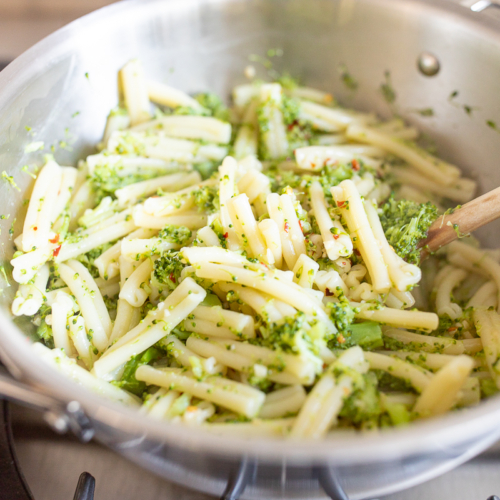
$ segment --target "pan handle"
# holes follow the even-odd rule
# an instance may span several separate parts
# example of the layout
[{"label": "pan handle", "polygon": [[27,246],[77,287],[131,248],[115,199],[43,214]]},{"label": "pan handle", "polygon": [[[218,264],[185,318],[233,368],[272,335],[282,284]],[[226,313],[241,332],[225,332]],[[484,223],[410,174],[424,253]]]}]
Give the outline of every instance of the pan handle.
[{"label": "pan handle", "polygon": [[474,12],[481,12],[485,10],[490,7],[495,7],[500,8],[500,3],[496,0],[463,0],[460,4],[468,8]]},{"label": "pan handle", "polygon": [[58,433],[64,433],[71,430],[81,442],[87,442],[91,440],[94,435],[94,430],[90,421],[83,411],[80,405],[77,401],[71,401],[66,405],[47,395],[36,392],[30,387],[17,381],[10,377],[5,375],[0,375],[0,399],[4,399],[42,412],[47,423]]}]

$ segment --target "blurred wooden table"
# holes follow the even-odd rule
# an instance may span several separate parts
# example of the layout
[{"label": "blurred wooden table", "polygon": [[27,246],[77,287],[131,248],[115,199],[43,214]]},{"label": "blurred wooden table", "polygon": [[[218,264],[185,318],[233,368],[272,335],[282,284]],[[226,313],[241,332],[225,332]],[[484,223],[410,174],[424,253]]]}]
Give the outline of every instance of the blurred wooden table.
[{"label": "blurred wooden table", "polygon": [[0,63],[9,62],[40,40],[54,31],[74,20],[92,11],[114,2],[116,0],[0,0]]}]

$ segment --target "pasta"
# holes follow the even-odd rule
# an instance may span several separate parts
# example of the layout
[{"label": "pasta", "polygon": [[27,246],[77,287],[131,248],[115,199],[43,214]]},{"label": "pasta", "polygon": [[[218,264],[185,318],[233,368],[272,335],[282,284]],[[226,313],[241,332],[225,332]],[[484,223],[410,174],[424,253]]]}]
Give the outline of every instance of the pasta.
[{"label": "pasta", "polygon": [[213,94],[190,95],[149,78],[139,59],[126,63],[119,76],[124,101],[110,113],[99,149],[74,168],[59,165],[54,158],[47,158],[36,179],[21,233],[14,238],[17,250],[12,259],[12,274],[19,287],[12,304],[13,315],[30,317],[40,340],[34,347],[41,357],[78,383],[110,399],[137,407],[145,417],[200,427],[216,434],[299,439],[330,439],[335,428],[362,430],[402,425],[474,405],[500,390],[500,268],[497,252],[481,249],[473,237],[453,243],[421,263],[419,243],[450,202],[467,202],[475,195],[476,183],[461,176],[460,170],[418,146],[419,131],[398,119],[381,122],[376,116],[339,107],[331,94],[294,83],[290,78],[235,86],[233,93],[234,107],[230,110]]}]

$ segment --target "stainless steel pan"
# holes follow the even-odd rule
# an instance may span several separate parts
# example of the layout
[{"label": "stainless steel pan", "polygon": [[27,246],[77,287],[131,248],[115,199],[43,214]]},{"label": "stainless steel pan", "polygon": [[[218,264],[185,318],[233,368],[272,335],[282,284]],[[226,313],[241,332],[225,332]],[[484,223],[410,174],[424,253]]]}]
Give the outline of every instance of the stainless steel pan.
[{"label": "stainless steel pan", "polygon": [[[443,0],[154,0],[123,2],[101,10],[63,28],[25,53],[0,74],[0,168],[16,178],[20,193],[6,182],[0,183],[0,213],[11,217],[1,221],[0,259],[10,261],[13,247],[8,228],[21,210],[32,179],[19,169],[38,160],[39,153],[25,153],[26,144],[43,140],[47,151],[54,144],[58,162],[73,164],[100,140],[107,112],[117,103],[116,76],[118,69],[132,57],[141,57],[149,75],[190,92],[208,89],[226,96],[232,86],[244,80],[242,72],[250,54],[264,54],[268,48],[283,48],[284,56],[274,59],[278,70],[286,69],[310,85],[334,91],[343,104],[388,115],[391,111],[379,88],[388,70],[397,96],[395,110],[434,138],[442,155],[478,179],[482,191],[500,185],[500,133],[492,127],[494,121],[500,127],[500,19],[479,10],[491,2],[470,3],[466,6]],[[36,358],[29,348],[29,329],[13,322],[7,308],[16,287],[4,287],[0,317],[0,354],[13,376],[27,384],[28,392],[3,380],[0,391],[49,411],[47,419],[60,430],[70,426],[87,439],[94,433],[96,438],[134,461],[171,480],[227,498],[235,498],[243,492],[243,498],[325,498],[325,492],[341,499],[343,488],[352,499],[375,497],[409,487],[446,471],[477,454],[500,436],[500,399],[496,397],[476,408],[396,430],[367,435],[341,435],[331,441],[295,443],[285,441],[225,439],[193,429],[148,420],[134,412],[113,404],[73,384]],[[440,63],[440,71],[431,78],[418,69],[418,61],[424,51],[435,55]],[[342,85],[339,69],[343,63],[360,84],[356,93]],[[480,235],[487,244],[500,245],[500,225],[486,227]],[[434,117],[423,117],[414,110],[432,107]],[[73,144],[71,150],[60,148],[60,141]]]}]

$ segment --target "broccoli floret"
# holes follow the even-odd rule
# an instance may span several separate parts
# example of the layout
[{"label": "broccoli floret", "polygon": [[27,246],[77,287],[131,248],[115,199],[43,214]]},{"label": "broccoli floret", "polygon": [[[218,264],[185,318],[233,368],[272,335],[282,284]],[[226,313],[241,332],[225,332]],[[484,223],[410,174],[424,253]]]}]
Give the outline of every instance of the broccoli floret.
[{"label": "broccoli floret", "polygon": [[216,94],[210,93],[201,93],[195,96],[195,98],[209,113],[213,117],[223,121],[229,121],[229,111],[220,98]]},{"label": "broccoli floret", "polygon": [[349,329],[350,333],[350,340],[353,345],[358,345],[367,350],[383,347],[384,343],[382,339],[382,331],[379,324],[371,321],[365,321],[367,322],[358,323],[350,325]]},{"label": "broccoli floret", "polygon": [[320,173],[319,180],[323,188],[324,193],[327,198],[331,198],[330,188],[339,184],[344,180],[352,178],[355,174],[362,176],[367,170],[362,161],[354,160],[352,162],[344,164],[334,165],[327,165],[323,167]]},{"label": "broccoli floret", "polygon": [[276,167],[271,167],[264,172],[266,176],[270,179],[271,183],[270,187],[272,192],[281,194],[286,187],[289,186],[293,188],[306,187],[307,181],[308,176],[302,176],[297,174],[292,171],[283,170]]},{"label": "broccoli floret", "polygon": [[359,385],[359,388],[353,392],[351,396],[347,398],[341,411],[340,416],[346,418],[351,422],[358,425],[367,421],[377,421],[382,411],[380,400],[380,394],[377,388],[378,383],[377,378],[374,374],[370,372],[362,376],[362,381]]},{"label": "broccoli floret", "polygon": [[155,279],[160,285],[165,285],[173,291],[178,285],[182,270],[187,266],[182,262],[178,251],[170,250],[162,253],[161,257],[154,262],[154,266],[153,275]]},{"label": "broccoli floret", "polygon": [[99,272],[95,264],[95,260],[103,253],[114,245],[114,242],[109,242],[93,249],[88,252],[77,257],[76,259],[82,263],[88,270],[91,275],[95,278],[99,277]]},{"label": "broccoli floret", "polygon": [[328,347],[333,348],[346,348],[352,346],[350,328],[355,316],[356,309],[350,305],[348,301],[342,293],[339,298],[339,302],[329,302],[327,306],[329,310],[330,317],[338,332],[328,341]]},{"label": "broccoli floret", "polygon": [[45,319],[42,319],[40,325],[37,329],[36,333],[39,339],[44,341],[44,343],[48,345],[53,342],[53,332],[51,326],[50,326],[46,323]]},{"label": "broccoli floret", "polygon": [[[128,185],[132,184],[158,176],[161,173],[145,173],[147,172],[132,174],[127,173],[127,175],[121,174],[123,167],[119,164],[102,163],[96,165],[90,179],[92,187],[97,196],[97,202],[107,196],[115,197],[115,191]],[[123,154],[127,153],[132,154],[141,154],[135,146],[131,145],[126,151],[125,146],[121,147],[118,153]],[[124,145],[128,144],[124,138],[122,141]]]},{"label": "broccoli floret", "polygon": [[194,191],[194,201],[199,211],[203,211],[210,214],[218,211],[220,207],[219,201],[218,186],[204,186]]},{"label": "broccoli floret", "polygon": [[282,97],[282,108],[283,120],[285,125],[289,125],[293,124],[298,121],[299,117],[300,109],[300,102],[296,99],[288,96],[284,94]]},{"label": "broccoli floret", "polygon": [[139,366],[150,364],[158,359],[162,356],[161,350],[155,347],[151,347],[142,353],[133,357],[126,363],[122,377],[117,381],[112,382],[113,384],[134,394],[140,397],[145,392],[147,387],[145,383],[136,379],[135,376],[136,371]]},{"label": "broccoli floret", "polygon": [[212,229],[216,234],[221,244],[222,248],[227,248],[227,233],[224,232],[224,229],[219,219],[214,219],[210,226]]},{"label": "broccoli floret", "polygon": [[176,244],[183,245],[192,237],[192,233],[186,226],[181,226],[167,225],[159,232],[158,237],[168,242]]},{"label": "broccoli floret", "polygon": [[283,323],[275,324],[277,323],[264,324],[259,328],[263,338],[258,340],[258,345],[263,345],[272,349],[295,354],[299,353],[300,349],[296,342],[300,338],[306,339],[308,326],[304,314],[299,312],[295,317],[286,317]]},{"label": "broccoli floret", "polygon": [[209,179],[214,173],[218,171],[218,167],[220,166],[220,161],[204,161],[206,162],[197,163],[192,167],[199,172],[203,180]]},{"label": "broccoli floret", "polygon": [[380,218],[385,234],[389,243],[394,249],[398,255],[410,263],[419,265],[420,261],[420,251],[417,247],[418,243],[427,236],[427,232],[432,223],[437,219],[438,215],[437,209],[433,204],[429,202],[421,204],[408,200],[396,201],[392,195],[387,202],[382,206],[382,212]]}]

